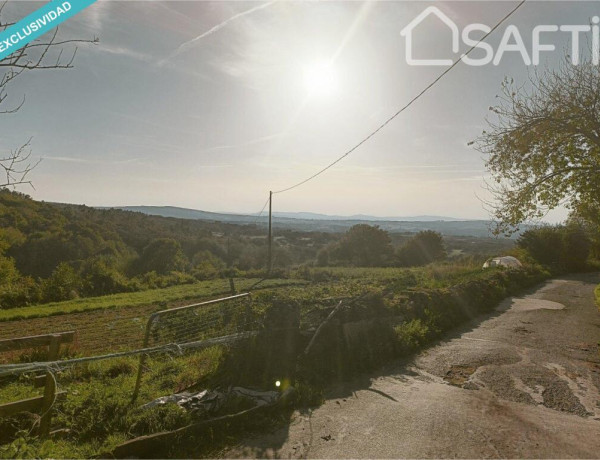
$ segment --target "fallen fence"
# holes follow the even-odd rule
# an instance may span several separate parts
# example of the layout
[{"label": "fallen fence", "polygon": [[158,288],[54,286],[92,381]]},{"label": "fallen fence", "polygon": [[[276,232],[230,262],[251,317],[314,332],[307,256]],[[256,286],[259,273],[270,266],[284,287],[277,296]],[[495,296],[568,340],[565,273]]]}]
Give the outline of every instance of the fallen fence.
[{"label": "fallen fence", "polygon": [[[157,343],[175,343],[179,344],[194,343],[202,343],[208,335],[217,333],[224,337],[229,336],[230,342],[237,340],[241,337],[245,337],[243,333],[248,332],[249,326],[253,325],[251,306],[251,296],[249,292],[175,308],[163,310],[153,313],[147,321],[142,348],[147,348],[151,342]],[[132,398],[134,402],[138,396],[147,355],[143,353],[140,357],[136,382]],[[245,299],[245,307],[243,312],[223,305]]]},{"label": "fallen fence", "polygon": [[[147,358],[152,355],[179,356],[188,351],[196,351],[219,345],[229,345],[255,336],[259,325],[258,319],[253,316],[250,292],[230,296],[153,312],[140,324],[139,312],[124,315],[130,323],[132,318],[138,323],[137,330],[145,323],[142,342],[140,347],[140,335],[136,334],[138,346],[115,349],[109,349],[104,353],[87,355],[80,357],[60,357],[60,344],[70,344],[75,342],[78,333],[73,331],[0,340],[0,353],[11,360],[11,364],[0,364],[0,378],[14,379],[24,375],[27,381],[31,380],[35,388],[44,387],[43,395],[0,404],[0,417],[10,417],[22,412],[36,412],[40,414],[38,434],[43,437],[49,436],[52,408],[58,399],[66,395],[66,391],[58,391],[57,377],[63,372],[88,363],[134,356],[139,356],[132,401],[135,401],[139,393]],[[30,356],[25,355],[27,360],[33,358],[35,362],[18,362],[16,352],[48,346],[48,353],[43,361],[39,361],[37,350]]]},{"label": "fallen fence", "polygon": [[[39,432],[40,436],[45,437],[49,435],[51,422],[51,408],[57,398],[65,394],[65,392],[56,392],[56,381],[52,373],[47,369],[45,375],[40,375],[34,379],[34,387],[44,387],[44,392],[42,396],[21,400],[0,405],[0,417],[10,416],[22,412],[28,412],[39,411],[41,414],[39,428]],[[48,346],[48,361],[54,361],[58,359],[60,346],[63,343],[69,343],[73,342],[75,333],[72,331],[52,334],[24,337],[5,340],[0,340],[0,352],[6,352]]]}]

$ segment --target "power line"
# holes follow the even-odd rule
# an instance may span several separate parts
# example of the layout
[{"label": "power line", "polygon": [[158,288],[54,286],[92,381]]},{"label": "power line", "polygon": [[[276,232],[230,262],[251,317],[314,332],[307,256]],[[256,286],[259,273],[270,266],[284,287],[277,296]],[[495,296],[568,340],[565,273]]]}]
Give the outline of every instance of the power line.
[{"label": "power line", "polygon": [[252,224],[256,224],[260,218],[264,211],[270,200],[270,195],[265,202],[262,208],[255,218],[252,222]]},{"label": "power line", "polygon": [[272,192],[275,194],[284,193],[302,185],[319,176],[345,158],[365,143],[374,136],[386,126],[394,119],[407,109],[438,82],[456,66],[460,63],[463,57],[468,56],[471,52],[519,9],[528,0],[522,0],[518,5],[505,16],[487,33],[472,47],[436,78],[426,87],[401,108],[367,136],[337,159],[311,176],[287,188]]}]

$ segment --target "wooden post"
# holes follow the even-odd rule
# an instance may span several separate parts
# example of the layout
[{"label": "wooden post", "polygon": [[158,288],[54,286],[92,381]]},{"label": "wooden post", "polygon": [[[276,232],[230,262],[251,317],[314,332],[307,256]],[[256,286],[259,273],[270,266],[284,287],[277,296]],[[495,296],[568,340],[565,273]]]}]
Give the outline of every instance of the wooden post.
[{"label": "wooden post", "polygon": [[252,298],[250,294],[246,302],[245,313],[245,319],[244,330],[248,330],[249,327],[252,323]]},{"label": "wooden post", "polygon": [[[41,411],[41,417],[39,431],[40,437],[46,437],[50,434],[51,414],[51,408],[55,400],[56,386],[56,382],[53,375],[49,371],[46,375],[45,387]],[[60,339],[61,339],[60,335],[53,335],[50,340],[48,357],[48,361],[56,361],[59,356]]]},{"label": "wooden post", "polygon": [[271,275],[272,264],[272,196],[274,192],[270,191],[269,200],[269,211],[268,234],[268,255],[267,276]]}]

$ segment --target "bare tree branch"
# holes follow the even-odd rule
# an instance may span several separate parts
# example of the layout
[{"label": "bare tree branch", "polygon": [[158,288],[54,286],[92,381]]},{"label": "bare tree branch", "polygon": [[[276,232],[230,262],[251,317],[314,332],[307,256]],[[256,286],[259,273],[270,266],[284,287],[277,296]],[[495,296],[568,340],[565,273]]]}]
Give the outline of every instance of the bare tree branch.
[{"label": "bare tree branch", "polygon": [[[71,39],[57,40],[58,27],[51,34],[50,38],[41,38],[25,45],[6,58],[0,60],[0,73],[4,68],[4,72],[0,77],[0,114],[9,114],[17,112],[25,104],[26,98],[24,94],[18,103],[8,106],[8,90],[13,82],[26,71],[37,70],[62,69],[69,69],[73,67],[79,44],[98,44],[98,38],[88,39]],[[31,153],[31,137],[27,142],[4,157],[0,154],[0,172],[4,172],[4,179],[0,179],[0,187],[14,186],[24,184],[32,185],[28,177],[29,173],[38,165],[40,161],[30,161]],[[2,16],[8,0],[0,3],[0,31],[5,30],[16,23],[10,21],[4,22]],[[68,53],[67,58],[63,57],[65,46],[73,48]]]}]

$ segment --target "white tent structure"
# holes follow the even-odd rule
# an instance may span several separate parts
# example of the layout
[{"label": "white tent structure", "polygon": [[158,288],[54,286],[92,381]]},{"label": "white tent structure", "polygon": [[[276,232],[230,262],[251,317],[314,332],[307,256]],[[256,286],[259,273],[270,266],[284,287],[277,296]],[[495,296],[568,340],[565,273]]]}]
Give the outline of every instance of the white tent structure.
[{"label": "white tent structure", "polygon": [[499,267],[518,268],[522,267],[521,262],[517,258],[510,256],[503,256],[501,257],[496,257],[488,260],[484,263],[483,268]]}]

